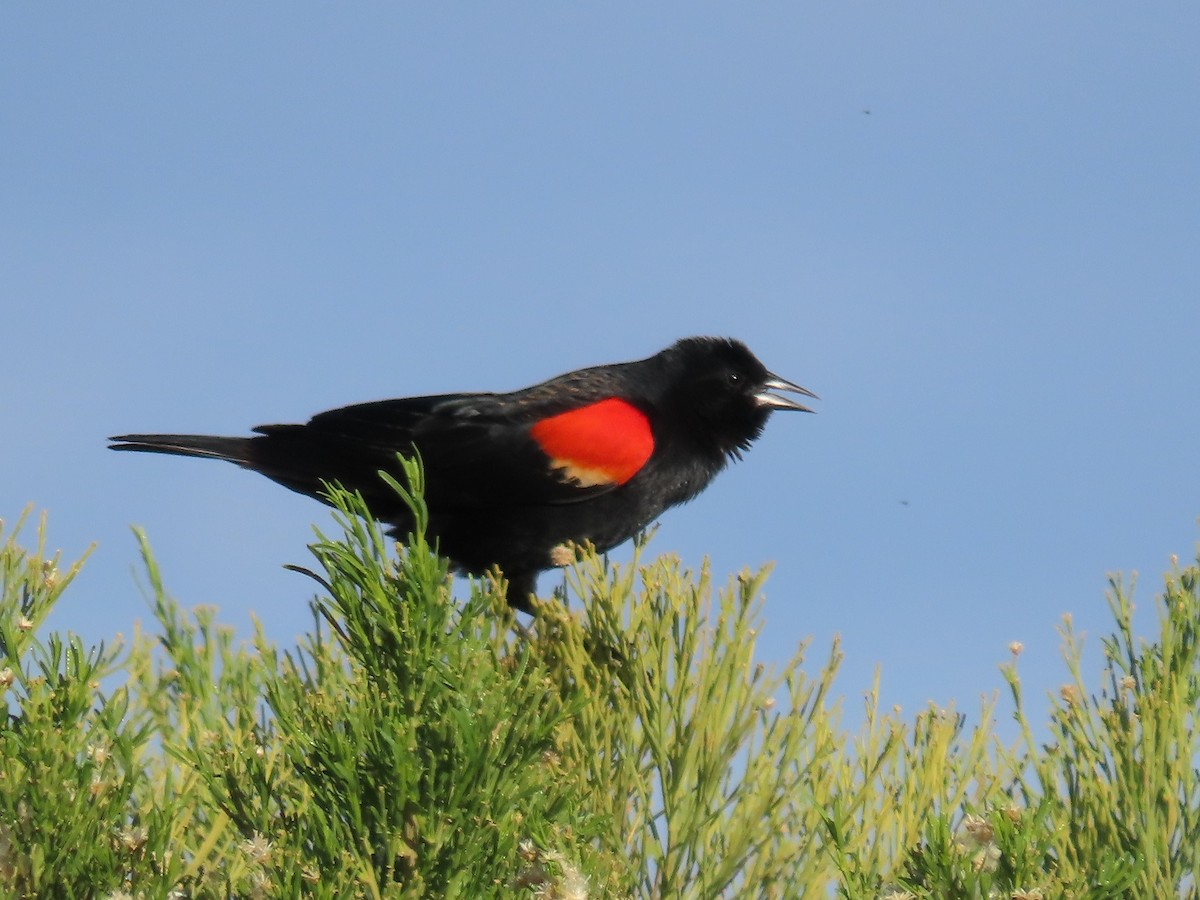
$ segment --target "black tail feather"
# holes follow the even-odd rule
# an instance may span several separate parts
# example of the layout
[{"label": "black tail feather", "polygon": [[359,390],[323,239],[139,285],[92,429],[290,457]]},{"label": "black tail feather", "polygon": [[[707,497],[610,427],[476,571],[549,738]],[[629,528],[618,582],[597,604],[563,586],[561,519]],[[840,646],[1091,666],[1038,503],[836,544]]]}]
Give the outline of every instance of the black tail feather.
[{"label": "black tail feather", "polygon": [[250,462],[250,445],[253,438],[171,434],[128,434],[109,437],[111,450],[147,452],[224,460],[244,465]]}]

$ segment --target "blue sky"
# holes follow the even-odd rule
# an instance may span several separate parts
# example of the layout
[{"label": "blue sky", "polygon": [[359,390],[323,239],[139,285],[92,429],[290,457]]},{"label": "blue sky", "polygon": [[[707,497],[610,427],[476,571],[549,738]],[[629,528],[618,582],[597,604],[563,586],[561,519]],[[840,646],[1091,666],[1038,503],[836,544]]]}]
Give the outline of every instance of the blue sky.
[{"label": "blue sky", "polygon": [[5,352],[0,516],[10,521],[28,502],[50,511],[50,542],[72,556],[100,544],[54,621],[98,640],[148,618],[130,524],[146,526],[171,591],[185,604],[214,603],[246,634],[251,609],[286,643],[306,626],[309,583],[280,566],[306,562],[312,522],[329,525],[323,507],[231,465],[108,453],[104,436],[129,431],[236,433],[348,403],[408,394],[517,388],[583,365],[640,358],[692,333],[743,338],[773,370],[821,394],[818,416],[777,415],[756,447],[694,503],[666,514],[652,548],[728,573],[773,560],[759,656],[778,661],[811,636],[813,668],[839,633],[847,656],[839,686],[852,710],[881,665],[885,700],[912,711],[930,700],[973,708],[997,687],[1010,640],[1025,642],[1020,666],[1035,699],[1064,681],[1054,626],[1068,611],[1095,645],[1108,628],[1106,573],[1139,571],[1143,633],[1154,625],[1149,603],[1173,554],[1194,558],[1200,501],[1197,335],[1200,331],[1200,6],[1012,2],[999,5],[922,3],[662,5],[141,4],[7,7],[0,28],[0,300]]}]

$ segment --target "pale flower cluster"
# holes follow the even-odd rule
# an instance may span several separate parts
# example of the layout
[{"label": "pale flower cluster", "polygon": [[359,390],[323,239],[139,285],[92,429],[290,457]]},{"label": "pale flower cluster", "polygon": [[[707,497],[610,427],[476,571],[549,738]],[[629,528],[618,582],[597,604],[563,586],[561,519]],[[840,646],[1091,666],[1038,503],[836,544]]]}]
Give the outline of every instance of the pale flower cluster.
[{"label": "pale flower cluster", "polygon": [[[536,887],[533,896],[541,900],[589,900],[588,880],[561,852],[554,850],[542,851],[529,840],[522,840],[517,851],[525,866],[513,883],[513,888]],[[558,874],[553,874],[550,869],[556,870]]]}]

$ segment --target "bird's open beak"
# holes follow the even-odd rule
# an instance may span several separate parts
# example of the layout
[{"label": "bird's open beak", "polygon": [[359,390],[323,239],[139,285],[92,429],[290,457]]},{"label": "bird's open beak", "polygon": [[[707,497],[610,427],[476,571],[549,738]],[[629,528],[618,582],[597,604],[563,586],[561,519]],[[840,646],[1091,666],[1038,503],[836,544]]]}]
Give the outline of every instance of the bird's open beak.
[{"label": "bird's open beak", "polygon": [[813,410],[790,398],[771,393],[772,390],[796,393],[815,399],[819,399],[816,394],[809,390],[772,374],[768,374],[768,378],[763,384],[763,389],[754,396],[759,406],[777,409],[785,409],[809,412]]}]

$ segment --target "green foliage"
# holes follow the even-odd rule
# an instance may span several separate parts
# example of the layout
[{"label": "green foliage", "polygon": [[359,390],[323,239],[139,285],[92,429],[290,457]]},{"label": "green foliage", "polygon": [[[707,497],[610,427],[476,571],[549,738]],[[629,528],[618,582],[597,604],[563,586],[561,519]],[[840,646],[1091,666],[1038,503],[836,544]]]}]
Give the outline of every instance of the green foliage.
[{"label": "green foliage", "polygon": [[150,747],[154,737],[127,684],[106,695],[100,683],[121,669],[122,646],[85,648],[78,636],[51,634],[41,641],[37,635],[39,626],[81,567],[82,559],[64,571],[58,555],[46,556],[44,520],[38,531],[36,550],[28,553],[15,542],[25,517],[20,518],[0,550],[0,693],[7,703],[0,729],[0,890],[22,897],[93,897],[128,885],[150,895],[164,895],[183,875],[181,858],[167,850],[174,843],[173,818],[187,815],[163,792],[162,771]]},{"label": "green foliage", "polygon": [[1200,741],[1197,728],[1200,711],[1200,593],[1197,589],[1200,565],[1181,570],[1176,566],[1166,579],[1165,592],[1159,600],[1159,635],[1155,642],[1134,640],[1132,592],[1116,579],[1110,582],[1109,605],[1116,622],[1116,632],[1103,640],[1105,666],[1099,695],[1088,693],[1079,665],[1082,643],[1067,616],[1060,630],[1070,678],[1053,701],[1050,724],[1051,744],[1038,748],[1023,708],[1019,681],[1012,665],[1003,670],[1012,690],[1023,735],[1022,766],[1013,793],[1026,807],[1038,803],[1040,816],[1055,826],[1046,853],[1061,882],[1084,896],[1170,897],[1185,887],[1191,897],[1197,896],[1195,880],[1200,863]]},{"label": "green foliage", "polygon": [[1106,666],[1099,694],[1088,693],[1080,669],[1080,642],[1067,621],[1062,629],[1069,681],[1053,702],[1046,746],[1036,741],[1014,662],[1003,667],[1021,737],[1008,747],[993,732],[994,701],[983,704],[973,728],[956,710],[930,707],[910,718],[879,707],[879,680],[866,691],[862,726],[846,730],[833,684],[841,653],[836,643],[820,665],[809,666],[805,646],[775,668],[755,662],[764,573],[743,573],[717,590],[706,568],[692,575],[670,556],[617,568],[582,550],[564,588],[524,627],[507,610],[493,581],[476,584],[466,604],[452,602],[446,566],[426,544],[419,468],[408,468],[409,488],[395,485],[414,509],[418,532],[399,549],[365,518],[360,499],[334,490],[338,539],[316,535],[310,634],[295,648],[278,648],[259,631],[249,644],[238,643],[209,607],[186,613],[169,597],[144,537],[140,535],[159,636],[89,649],[74,635],[41,634],[46,615],[79,568],[46,556],[44,522],[31,552],[19,545],[20,520],[0,548],[0,690],[9,711],[0,725],[0,897],[291,897],[791,898],[1194,897],[1200,842],[1196,720],[1200,692],[1198,567],[1169,574],[1155,641],[1134,638],[1130,592],[1114,581],[1110,600],[1117,629],[1103,644]]}]

